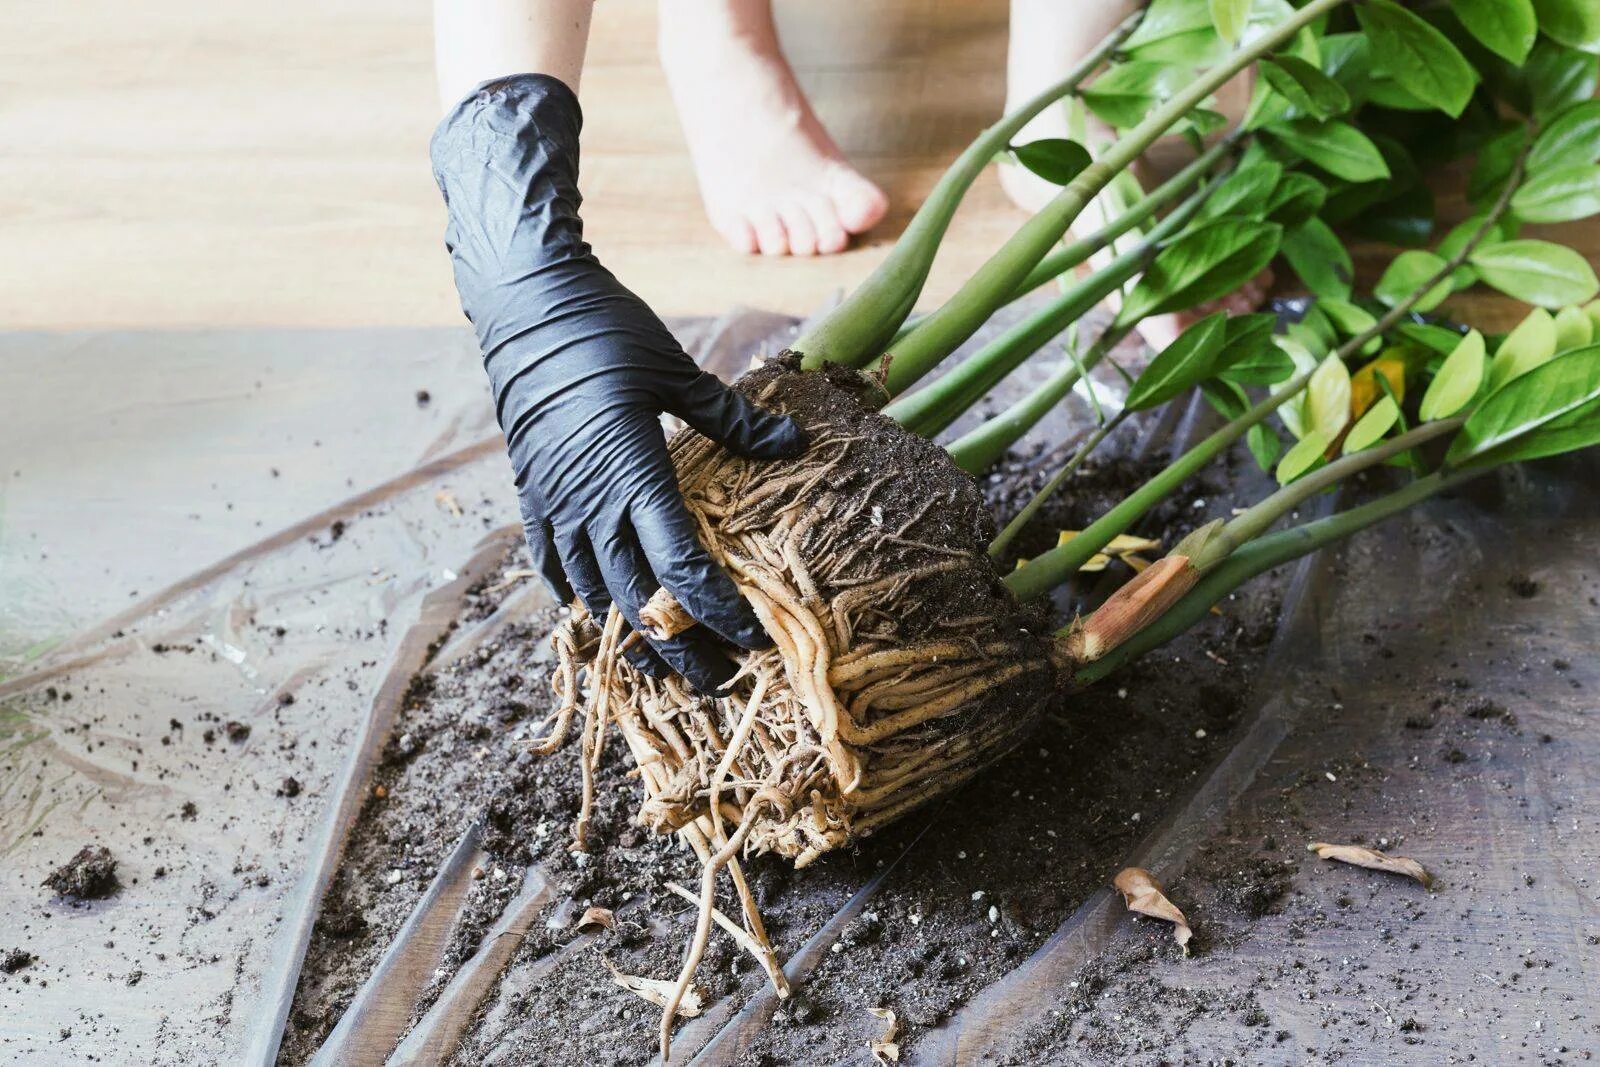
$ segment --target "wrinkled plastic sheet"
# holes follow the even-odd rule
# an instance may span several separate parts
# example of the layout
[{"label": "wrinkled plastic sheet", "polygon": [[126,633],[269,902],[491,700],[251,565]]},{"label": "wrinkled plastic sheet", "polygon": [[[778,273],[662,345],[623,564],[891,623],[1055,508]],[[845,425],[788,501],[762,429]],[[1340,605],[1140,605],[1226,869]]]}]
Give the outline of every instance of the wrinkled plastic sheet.
[{"label": "wrinkled plastic sheet", "polygon": [[[519,540],[509,473],[469,334],[464,330],[24,335],[0,336],[0,487],[0,936],[0,954],[20,947],[36,960],[0,981],[0,1059],[55,1062],[98,1056],[117,1062],[239,1063],[269,1055],[328,871],[317,869],[357,815],[364,769],[414,672],[451,632],[465,591]],[[723,353],[722,373],[738,372],[756,341],[793,328],[787,318],[750,314],[673,324],[688,349]],[[102,901],[65,902],[40,883],[86,844],[105,845],[116,859],[121,890]]]}]

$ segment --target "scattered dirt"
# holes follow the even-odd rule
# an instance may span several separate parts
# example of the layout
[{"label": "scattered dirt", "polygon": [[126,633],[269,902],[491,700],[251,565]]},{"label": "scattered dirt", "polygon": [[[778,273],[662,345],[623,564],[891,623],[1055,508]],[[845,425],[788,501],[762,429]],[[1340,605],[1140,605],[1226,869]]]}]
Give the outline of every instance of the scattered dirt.
[{"label": "scattered dirt", "polygon": [[[826,1063],[861,1055],[883,1025],[866,1007],[892,1007],[901,1021],[904,1047],[1017,964],[1120,866],[1120,860],[1228,748],[1230,731],[1250,704],[1252,682],[1276,623],[1281,580],[1271,578],[1252,584],[1215,617],[1123,677],[1055,702],[1029,741],[961,791],[802,871],[773,856],[749,864],[755,894],[780,956],[790,956],[874,876],[892,870],[810,979],[782,1007],[752,1053],[752,1063]],[[624,974],[674,976],[693,918],[693,908],[664,888],[668,880],[693,887],[700,869],[692,854],[633,823],[640,790],[627,774],[632,761],[615,738],[602,759],[590,855],[568,852],[580,781],[576,744],[543,759],[522,750],[551,708],[542,650],[554,611],[509,626],[453,664],[423,673],[414,684],[377,778],[382,794],[369,800],[315,932],[280,1062],[301,1063],[315,1051],[471,820],[483,818],[491,866],[473,885],[467,915],[428,994],[435,995],[513,894],[528,863],[539,863],[566,898],[523,944],[454,1062],[499,1061],[550,1064],[645,1063],[654,1055],[657,1009],[617,987],[598,957],[602,954]],[[1111,459],[1085,472],[1086,491],[1051,502],[1030,537],[1051,540],[1159,469],[1167,457],[1159,448],[1141,460]],[[1248,460],[1230,466],[1151,516],[1141,532],[1169,537],[1256,496],[1263,483]],[[747,997],[765,982],[754,962],[718,933],[698,974],[709,1003]],[[983,483],[996,513],[1010,514],[1022,493],[1014,478],[1037,484],[1050,475],[1047,461]],[[1119,562],[1068,602],[1079,606],[1105,595],[1132,573]],[[615,911],[617,930],[579,934],[575,920],[590,905]],[[508,592],[489,583],[473,599],[462,625],[489,615]],[[1270,876],[1262,873],[1239,906],[1270,907]],[[500,571],[527,566],[519,546]],[[1119,434],[1124,449],[1139,438]]]},{"label": "scattered dirt", "polygon": [[50,874],[43,883],[67,901],[84,901],[102,899],[115,893],[121,887],[116,875],[117,862],[108,849],[98,845],[86,845],[67,862]]}]

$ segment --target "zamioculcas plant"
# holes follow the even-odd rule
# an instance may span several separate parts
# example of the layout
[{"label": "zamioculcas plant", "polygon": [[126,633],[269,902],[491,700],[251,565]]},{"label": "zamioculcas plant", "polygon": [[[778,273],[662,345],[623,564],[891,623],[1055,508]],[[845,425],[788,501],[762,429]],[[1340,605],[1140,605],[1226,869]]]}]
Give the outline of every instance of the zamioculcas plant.
[{"label": "zamioculcas plant", "polygon": [[[670,444],[681,487],[704,544],[740,585],[777,645],[742,657],[740,674],[714,699],[638,673],[621,654],[638,629],[670,635],[694,624],[665,590],[634,620],[575,615],[556,632],[558,720],[541,750],[552,750],[578,723],[586,782],[579,848],[605,732],[616,726],[637,762],[645,826],[682,835],[704,862],[698,925],[662,1020],[662,1052],[715,920],[778,974],[739,857],[773,852],[803,866],[978,774],[1021,738],[1047,703],[1105,676],[1191,625],[1244,581],[1500,465],[1600,443],[1600,284],[1581,255],[1517,231],[1522,222],[1559,222],[1600,212],[1600,102],[1594,101],[1600,16],[1588,0],[1456,0],[1413,10],[1388,0],[1156,0],[1053,89],[987,130],[943,178],[885,263],[833,313],[739,385],[760,403],[796,416],[812,436],[805,456],[769,464],[739,458],[686,429]],[[1117,395],[1097,392],[1098,423],[1028,506],[999,532],[972,477],[1005,453],[1147,317],[1189,309],[1233,290],[1278,258],[1317,299],[1303,319],[1279,331],[1272,315],[1212,313],[1193,323]],[[1200,391],[1222,414],[1223,424],[1071,539],[1007,572],[997,564],[1045,498],[1068,487],[1073,470],[1125,419]],[[1192,475],[1242,440],[1282,487],[1245,511],[1201,525],[1091,613],[1051,632],[1046,593],[1074,578]],[[944,306],[908,323],[932,257],[962,194],[989,161],[1004,154],[1063,186]],[[1035,352],[1067,335],[1058,367],[1033,393],[943,448],[932,439]],[[1481,283],[1536,306],[1522,324],[1503,338],[1423,319],[1455,291]],[[1027,119],[1054,105],[1093,112],[1123,135],[1097,154],[1073,141],[1011,144]],[[1472,217],[1435,238],[1432,196],[1417,175],[1455,158],[1472,158]],[[1309,497],[1380,465],[1399,468],[1403,485],[1322,519],[1283,527]],[[1173,129],[1197,143],[1195,162],[1147,195],[1127,189],[1126,169],[1154,140]],[[1341,231],[1400,245],[1369,299],[1358,299]],[[992,342],[920,385],[999,308],[1048,283],[1057,286]],[[1254,67],[1255,93],[1241,127],[1223,135],[1207,100],[1226,79]],[[1100,231],[1074,240],[1067,230],[1094,197],[1117,205]],[[1079,335],[1079,319],[1112,293],[1119,309],[1100,333]],[[713,907],[723,870],[744,913],[739,925]],[[1110,258],[1087,275],[1068,275],[1103,249]]]}]

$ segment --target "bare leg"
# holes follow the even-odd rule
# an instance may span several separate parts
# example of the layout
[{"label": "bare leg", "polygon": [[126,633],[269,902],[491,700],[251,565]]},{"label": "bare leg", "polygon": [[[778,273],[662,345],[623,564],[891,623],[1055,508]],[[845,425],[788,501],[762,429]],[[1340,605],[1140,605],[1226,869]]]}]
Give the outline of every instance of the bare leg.
[{"label": "bare leg", "polygon": [[[1011,0],[1007,98],[1008,111],[1060,80],[1073,65],[1141,4],[1140,0]],[[1028,212],[1036,211],[1060,191],[1058,187],[1016,165],[1003,165],[1000,170],[1001,185],[1014,202]],[[1153,348],[1164,348],[1191,322],[1216,308],[1208,306],[1188,313],[1151,318],[1141,325],[1140,333]],[[1026,126],[1017,137],[1018,143],[1069,135],[1065,107],[1048,108]],[[1237,292],[1216,303],[1235,313],[1251,311],[1261,303],[1271,277],[1253,279]],[[1249,100],[1250,83],[1242,77],[1227,84],[1218,94],[1220,109],[1238,122]],[[1098,199],[1079,217],[1078,229],[1091,232],[1108,221],[1104,199]],[[1091,135],[1105,141],[1112,137],[1111,131],[1091,118]]]},{"label": "bare leg", "polygon": [[881,190],[850,166],[809,105],[782,54],[768,0],[663,0],[660,9],[659,52],[689,145],[706,211],[714,228],[737,250],[768,255],[832,253],[844,250],[851,235],[865,232],[882,219],[888,204]]},{"label": "bare leg", "polygon": [[593,0],[436,0],[434,10],[436,71],[442,105],[447,110],[481,82],[509,75],[531,73],[552,75],[577,92],[587,44]]}]

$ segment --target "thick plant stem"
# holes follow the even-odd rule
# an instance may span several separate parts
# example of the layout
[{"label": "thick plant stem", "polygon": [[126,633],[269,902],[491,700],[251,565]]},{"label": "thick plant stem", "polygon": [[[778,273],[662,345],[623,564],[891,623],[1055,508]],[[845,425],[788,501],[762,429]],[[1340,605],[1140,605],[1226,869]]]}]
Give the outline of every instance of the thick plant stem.
[{"label": "thick plant stem", "polygon": [[1062,191],[1017,231],[947,302],[893,348],[893,358],[932,367],[972,335],[998,307],[1006,303],[1091,200],[1159,138],[1224,83],[1257,60],[1290,40],[1300,29],[1348,0],[1312,0],[1288,19],[1240,49],[1150,112],[1145,119],[1110,147],[1105,155],[1076,176]]},{"label": "thick plant stem", "polygon": [[1125,212],[1099,231],[1050,252],[1029,273],[1012,296],[1013,301],[1088,260],[1090,256],[1130,230],[1146,221],[1205,177],[1220,160],[1234,149],[1241,137],[1241,131],[1234,131],[1219,140],[1189,164],[1134,204]]},{"label": "thick plant stem", "polygon": [[1312,371],[1305,370],[1291,378],[1260,403],[1208,436],[1064,545],[1042,555],[1010,574],[1004,581],[1018,600],[1027,600],[1042,595],[1069,578],[1097,552],[1191,476],[1283,404],[1299,394],[1310,379]]},{"label": "thick plant stem", "polygon": [[[930,386],[902,402],[891,404],[884,412],[925,437],[942,430],[1035,351],[1143,269],[1163,247],[1165,241],[1195,218],[1212,190],[1203,188],[1159,222],[1140,242],[1017,323]],[[933,368],[900,361],[890,353],[884,375],[885,388],[896,397]],[[896,407],[905,415],[904,419],[895,413]]]},{"label": "thick plant stem", "polygon": [[1093,450],[1122,423],[1130,412],[1124,409],[1111,419],[1101,424],[1084,442],[1063,467],[1036,493],[990,545],[988,552],[991,557],[998,558],[1027,525],[1044,503],[1054,496]]},{"label": "thick plant stem", "polygon": [[859,367],[880,353],[911,310],[924,285],[933,257],[964,194],[997,154],[1007,148],[1015,134],[1052,103],[1074,90],[1114,52],[1137,26],[1144,12],[1132,14],[1060,80],[984,131],[945,172],[913,218],[889,255],[852,294],[791,346],[802,355],[802,368],[815,369],[829,361]]},{"label": "thick plant stem", "polygon": [[[1306,369],[1277,389],[1268,399],[1211,435],[1067,543],[1029,562],[1006,578],[1006,584],[1019,599],[1026,600],[1043,594],[1055,586],[1069,579],[1085,562],[1208,461],[1302,389],[1313,373]],[[1451,277],[1490,232],[1507,209],[1524,173],[1525,147],[1501,195],[1470,239],[1434,274],[1396,304],[1371,327],[1346,342],[1333,354],[1342,360],[1350,357],[1397,324],[1423,297]]]},{"label": "thick plant stem", "polygon": [[1372,468],[1418,445],[1456,431],[1465,421],[1464,415],[1424,424],[1370,448],[1340,458],[1290,483],[1227,523],[1190,562],[1201,573],[1219,565],[1237,549],[1265,533],[1276,521],[1310,498],[1353,474]]},{"label": "thick plant stem", "polygon": [[1477,470],[1446,475],[1439,472],[1417,480],[1403,488],[1369,503],[1323,519],[1267,535],[1239,549],[1203,577],[1180,601],[1148,626],[1077,672],[1073,681],[1085,685],[1101,679],[1136,658],[1172,639],[1202,619],[1210,608],[1251,578],[1388,518],[1445,489],[1484,472]]},{"label": "thick plant stem", "polygon": [[957,465],[970,474],[976,475],[997,460],[1004,452],[1064,399],[1080,379],[1123,340],[1132,329],[1131,325],[1112,327],[1102,334],[1081,359],[1068,360],[1048,379],[1019,401],[954,442],[947,450]]}]

